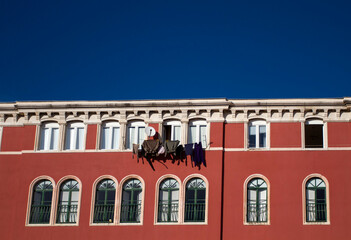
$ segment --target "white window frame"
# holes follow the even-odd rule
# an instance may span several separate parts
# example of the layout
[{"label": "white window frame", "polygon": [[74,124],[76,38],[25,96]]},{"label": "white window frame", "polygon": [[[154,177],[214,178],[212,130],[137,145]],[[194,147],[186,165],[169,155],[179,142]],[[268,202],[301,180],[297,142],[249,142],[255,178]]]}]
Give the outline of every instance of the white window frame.
[{"label": "white window frame", "polygon": [[[138,142],[139,138],[138,132],[139,134],[139,128],[142,127],[146,128],[146,126],[145,122],[141,121],[133,121],[129,123],[128,124],[126,130],[127,131],[126,138],[126,149],[131,149],[134,147],[131,145],[135,144],[139,144],[139,148],[141,148],[142,141],[141,143]],[[134,133],[133,140],[130,147],[129,145],[128,147],[129,141],[129,140],[131,136],[129,136],[129,129],[130,127],[134,127],[135,128]],[[146,133],[144,136],[146,137]]]},{"label": "white window frame", "polygon": [[200,134],[201,134],[200,130],[200,126],[205,126],[206,128],[206,132],[205,139],[201,141],[206,143],[206,145],[201,147],[206,148],[207,148],[209,142],[208,135],[208,122],[207,124],[206,120],[191,120],[193,121],[189,121],[188,130],[188,143],[192,143],[190,141],[190,127],[196,126],[195,141],[194,143],[199,143],[200,141]]},{"label": "white window frame", "polygon": [[[173,141],[176,140],[174,134],[175,136],[175,126],[180,127],[180,133],[179,140],[181,143],[182,135],[182,130],[181,121],[177,120],[173,120],[169,121],[165,121],[163,125],[164,126],[171,126],[171,139],[169,140]],[[165,129],[163,129],[163,137],[165,137]]]},{"label": "white window frame", "polygon": [[[59,150],[60,142],[60,127],[58,123],[56,122],[45,122],[40,125],[39,139],[38,150],[45,151],[57,151]],[[51,138],[53,131],[53,129],[57,129],[58,131],[57,140],[56,138],[57,144],[56,148],[51,148],[52,142],[52,138]],[[46,136],[45,138],[45,134],[43,134],[43,129],[49,129],[47,138]],[[41,144],[43,140],[44,142],[44,144],[43,149],[41,145]],[[44,140],[43,138],[44,136]]]},{"label": "white window frame", "polygon": [[[84,123],[82,122],[69,122],[71,123],[67,123],[65,134],[65,150],[83,150],[85,149],[86,131],[86,127]],[[83,128],[83,137],[82,148],[80,149],[78,149],[76,144],[77,142],[77,134],[78,128]],[[72,132],[70,134],[70,146],[67,146],[67,141],[68,131],[70,131],[70,128],[73,128]]]},{"label": "white window frame", "polygon": [[[269,124],[264,120],[250,120],[248,124],[247,135],[247,148],[252,149],[259,149],[257,148],[264,149],[269,148]],[[259,134],[259,127],[261,126],[265,126],[266,134],[266,144],[264,147],[260,147]],[[255,145],[254,147],[250,147],[249,143],[250,133],[250,128],[251,126],[255,126]]]},{"label": "white window frame", "polygon": [[[120,149],[120,143],[121,127],[118,121],[108,121],[107,122],[103,122],[102,126],[101,124],[100,139],[100,149],[103,150],[115,150]],[[109,135],[108,146],[107,147],[105,142],[105,148],[103,148],[102,144],[103,140],[103,136],[104,128],[109,128],[108,133],[109,131]],[[116,138],[118,142],[117,148],[112,148],[112,139]],[[116,137],[118,138],[114,137],[113,127],[114,128],[119,128],[119,135]]]}]

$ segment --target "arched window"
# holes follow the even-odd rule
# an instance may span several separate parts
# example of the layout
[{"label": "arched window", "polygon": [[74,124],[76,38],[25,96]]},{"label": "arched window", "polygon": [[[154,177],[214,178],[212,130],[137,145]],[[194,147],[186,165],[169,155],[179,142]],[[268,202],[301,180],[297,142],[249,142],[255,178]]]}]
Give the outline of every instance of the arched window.
[{"label": "arched window", "polygon": [[141,181],[133,178],[128,180],[124,183],[122,191],[122,198],[121,207],[120,222],[123,223],[139,223],[140,221],[141,214],[142,200],[142,191],[143,189]]},{"label": "arched window", "polygon": [[208,141],[207,132],[207,122],[204,120],[193,120],[189,122],[188,141],[188,143],[199,143],[201,142],[203,148],[206,148],[207,146]]},{"label": "arched window", "polygon": [[184,221],[187,222],[204,222],[205,220],[206,206],[206,184],[203,179],[199,178],[193,178],[188,181],[186,185],[185,198],[185,206]]},{"label": "arched window", "polygon": [[58,201],[57,210],[56,223],[77,223],[78,206],[79,196],[79,188],[80,190],[79,184],[77,181],[70,179],[62,183],[60,187],[59,197]]},{"label": "arched window", "polygon": [[324,181],[320,178],[315,177],[310,179],[309,179],[306,184],[306,221],[309,222],[326,222],[327,220],[327,206],[326,185]]},{"label": "arched window", "polygon": [[178,222],[179,202],[179,182],[176,180],[172,178],[167,178],[161,182],[159,189],[158,213],[158,222]]},{"label": "arched window", "polygon": [[42,180],[40,181],[34,185],[32,196],[32,200],[31,205],[29,223],[32,224],[46,224],[50,223],[50,217],[52,201],[53,190],[53,186],[51,181],[47,180]]},{"label": "arched window", "polygon": [[39,150],[58,150],[59,140],[59,124],[55,122],[45,122],[47,123],[43,123],[40,128],[40,133]]},{"label": "arched window", "polygon": [[68,150],[80,150],[84,149],[85,131],[85,126],[83,122],[71,122],[73,123],[68,123],[66,129],[66,134],[65,149]]},{"label": "arched window", "polygon": [[135,144],[139,144],[140,148],[145,138],[145,123],[141,121],[132,121],[134,122],[130,122],[127,127],[127,131],[126,148],[128,149],[132,149],[134,143]]},{"label": "arched window", "polygon": [[101,133],[100,148],[103,149],[119,149],[119,148],[120,126],[118,122],[114,121],[110,121],[112,122],[107,122],[103,123],[101,129]]},{"label": "arched window", "polygon": [[265,181],[263,179],[259,178],[253,178],[247,185],[247,218],[246,216],[247,222],[267,222],[268,217],[267,210],[268,212],[267,201],[267,185]]},{"label": "arched window", "polygon": [[163,140],[169,140],[173,141],[177,140],[181,141],[181,122],[177,120],[172,120],[174,121],[167,121],[163,123]]},{"label": "arched window", "polygon": [[109,179],[105,179],[100,181],[97,185],[96,189],[95,200],[94,210],[93,223],[112,223],[114,220],[115,199],[116,189],[116,185],[114,181]]},{"label": "arched window", "polygon": [[249,122],[248,131],[248,147],[251,148],[265,148],[267,145],[267,131],[266,122],[262,120],[254,120]]}]

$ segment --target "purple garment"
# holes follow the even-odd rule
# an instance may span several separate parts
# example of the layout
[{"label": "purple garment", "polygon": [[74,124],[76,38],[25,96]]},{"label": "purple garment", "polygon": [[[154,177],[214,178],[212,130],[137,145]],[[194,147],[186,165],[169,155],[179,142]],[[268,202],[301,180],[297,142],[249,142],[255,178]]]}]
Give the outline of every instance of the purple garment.
[{"label": "purple garment", "polygon": [[203,151],[201,141],[199,144],[195,143],[195,145],[193,153],[193,159],[194,159],[193,161],[195,162],[195,166],[200,166],[202,163],[206,168],[206,162],[205,160]]}]

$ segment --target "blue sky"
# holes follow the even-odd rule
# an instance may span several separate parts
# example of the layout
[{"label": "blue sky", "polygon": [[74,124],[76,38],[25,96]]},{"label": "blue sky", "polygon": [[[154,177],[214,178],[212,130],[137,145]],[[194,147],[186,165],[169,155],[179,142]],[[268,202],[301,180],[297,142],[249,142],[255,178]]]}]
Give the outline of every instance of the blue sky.
[{"label": "blue sky", "polygon": [[1,102],[39,100],[124,100],[147,99],[212,98],[222,97],[238,99],[267,98],[306,98],[351,96],[351,1],[261,1],[180,1],[106,1],[29,1],[1,0],[0,5],[0,62]]}]

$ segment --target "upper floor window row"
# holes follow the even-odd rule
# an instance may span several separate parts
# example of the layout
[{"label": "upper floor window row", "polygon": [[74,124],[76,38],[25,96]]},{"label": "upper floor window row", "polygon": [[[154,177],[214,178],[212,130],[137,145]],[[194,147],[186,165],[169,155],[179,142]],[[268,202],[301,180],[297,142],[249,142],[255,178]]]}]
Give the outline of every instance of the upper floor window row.
[{"label": "upper floor window row", "polygon": [[[62,131],[58,123],[54,122],[45,122],[40,126],[38,150],[48,150],[46,151],[63,149],[66,150],[82,150],[85,148],[86,126],[83,122],[69,122]],[[146,124],[142,121],[132,121],[127,124],[123,133],[120,123],[116,121],[106,121],[101,124],[98,145],[100,149],[105,150],[132,149],[134,143],[141,146],[146,137],[145,128],[146,130]],[[202,143],[203,148],[207,147],[208,140],[207,133],[207,122],[204,120],[197,120],[193,121],[190,121],[187,134],[188,134],[187,143]],[[184,133],[182,130],[181,122],[177,120],[172,120],[163,122],[162,134],[163,141],[170,140],[177,140],[182,142],[182,137]],[[61,138],[64,144],[61,148]]]},{"label": "upper floor window row", "polygon": [[[304,142],[303,147],[306,148],[324,148],[326,145],[326,139],[325,132],[326,124],[320,119],[307,119],[303,125],[301,126],[303,130],[304,134],[303,138]],[[263,120],[252,120],[248,122],[247,141],[247,145],[249,149],[256,148],[268,148],[270,139],[270,124]]]}]

